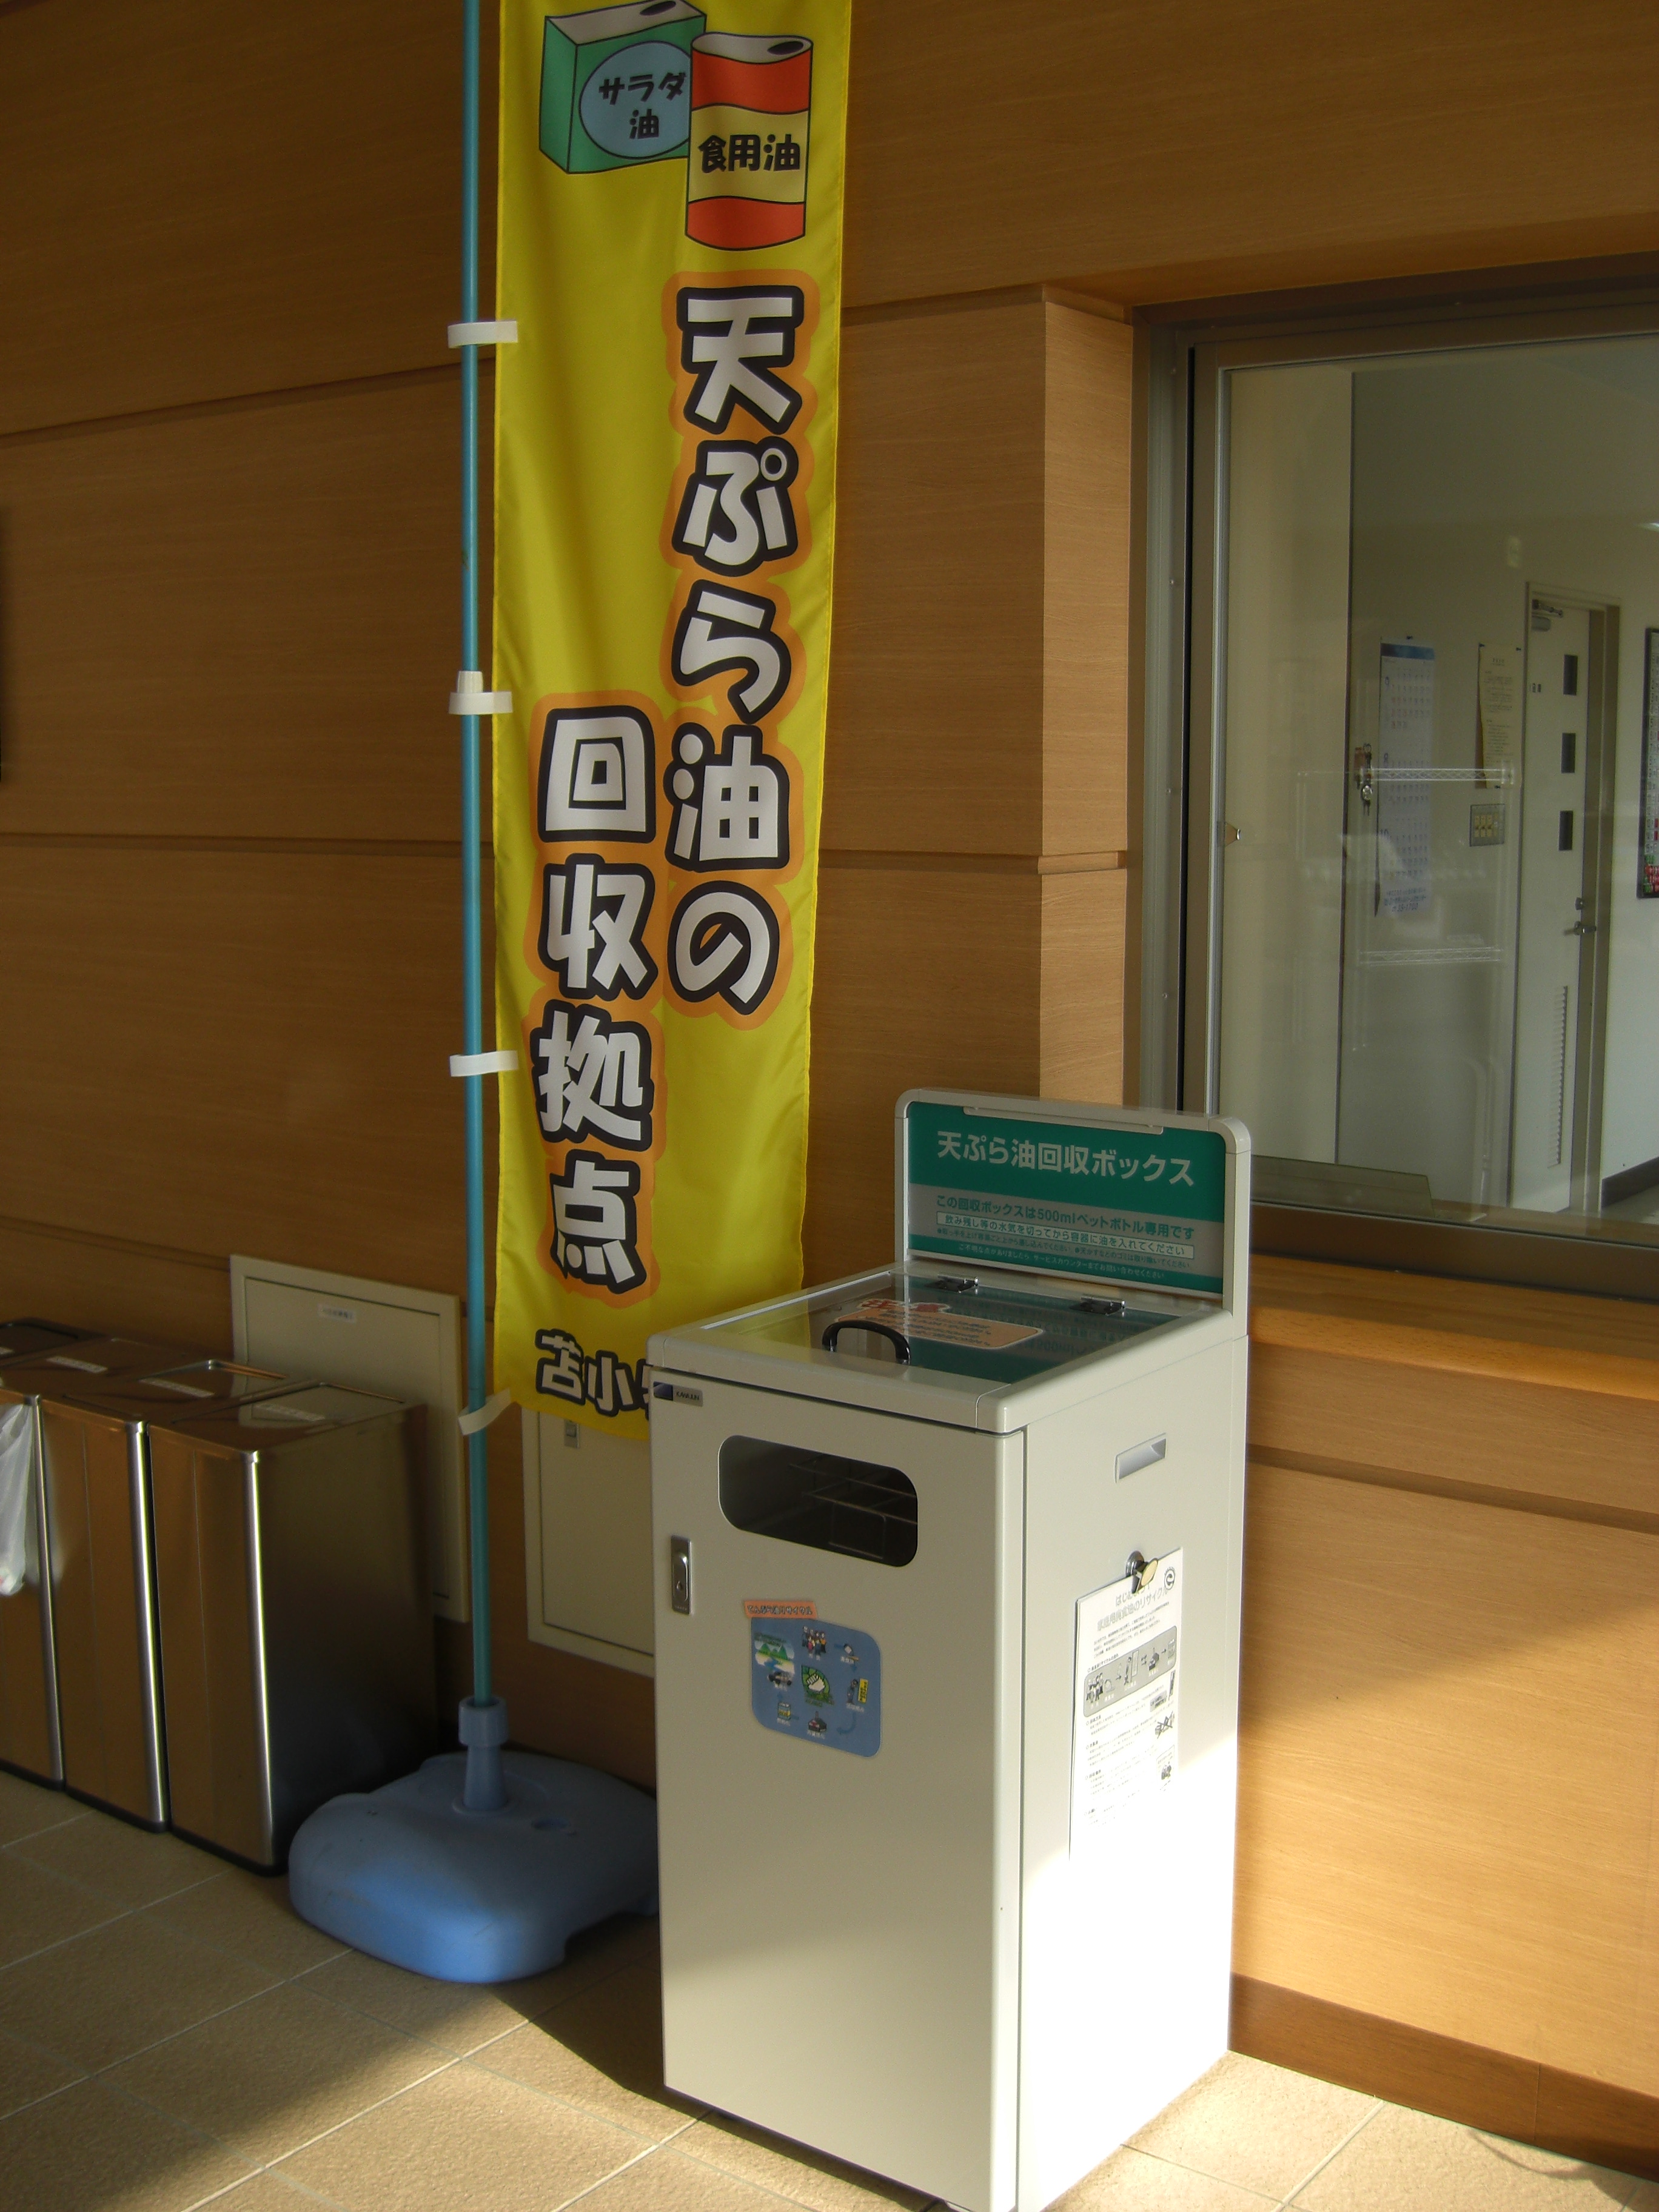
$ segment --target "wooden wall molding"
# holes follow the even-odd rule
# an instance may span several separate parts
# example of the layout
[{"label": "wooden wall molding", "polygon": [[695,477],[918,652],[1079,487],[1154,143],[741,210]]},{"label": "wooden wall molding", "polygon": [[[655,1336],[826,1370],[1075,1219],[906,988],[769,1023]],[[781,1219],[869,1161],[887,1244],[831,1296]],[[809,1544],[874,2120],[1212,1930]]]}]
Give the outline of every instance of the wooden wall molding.
[{"label": "wooden wall molding", "polygon": [[1249,1453],[1252,1462],[1388,1489],[1571,1521],[1659,1534],[1659,1510],[1626,1509],[1505,1487],[1495,1481],[1467,1481],[1351,1461],[1333,1459],[1253,1443]]},{"label": "wooden wall molding", "polygon": [[1455,1367],[1416,1366],[1273,1344],[1253,1337],[1249,1431],[1252,1449],[1299,1453],[1322,1462],[1361,1461],[1413,1477],[1451,1479],[1638,1514],[1655,1510],[1659,1449],[1659,1404],[1652,1397],[1565,1387],[1557,1382],[1486,1375]]},{"label": "wooden wall molding", "polygon": [[924,295],[904,300],[843,306],[842,320],[844,327],[922,316],[977,312],[987,307],[1026,306],[1042,303],[1070,307],[1090,316],[1121,322],[1133,320],[1133,312],[1119,302],[1094,291],[1050,283],[1031,283],[951,295]]},{"label": "wooden wall molding", "polygon": [[[118,854],[214,854],[347,857],[392,860],[459,860],[460,840],[278,838],[79,832],[44,830],[0,832],[0,849],[84,851]],[[480,837],[480,852],[493,854],[490,840]]]},{"label": "wooden wall molding", "polygon": [[907,868],[1040,875],[1109,872],[1127,868],[1131,856],[1126,852],[1045,854],[898,853],[825,848],[820,853],[820,866],[837,868]]},{"label": "wooden wall molding", "polygon": [[1471,1315],[1468,1334],[1352,1317],[1336,1311],[1310,1313],[1252,1301],[1251,1335],[1263,1345],[1389,1365],[1659,1403],[1659,1360],[1583,1349],[1576,1346],[1547,1346],[1484,1335],[1479,1314]]},{"label": "wooden wall molding", "polygon": [[1260,1460],[1414,1491],[1643,1531],[1655,1527],[1659,1506],[1659,1307],[1262,1257],[1252,1269],[1250,1450]]},{"label": "wooden wall molding", "polygon": [[1659,2099],[1347,2008],[1237,1974],[1233,1979],[1231,2043],[1239,2052],[1378,2098],[1625,2173],[1659,2179]]},{"label": "wooden wall molding", "polygon": [[[205,421],[356,395],[395,392],[459,380],[459,368],[453,361],[420,368],[322,380],[302,386],[278,386],[125,413],[116,413],[30,426],[0,434],[0,453],[136,428],[142,429],[195,421]],[[487,388],[494,373],[493,356],[486,356],[479,362],[481,379]]]},{"label": "wooden wall molding", "polygon": [[845,301],[842,307],[842,328],[860,328],[887,322],[979,313],[994,309],[1028,307],[1042,304],[1046,295],[1045,287],[1036,283],[952,294],[920,295],[914,297],[864,304]]},{"label": "wooden wall molding", "polygon": [[58,1224],[0,1215],[0,1236],[52,1238],[112,1255],[160,1262],[167,1265],[202,1267],[228,1277],[228,1260],[222,1255],[131,1239],[115,1235]]},{"label": "wooden wall molding", "polygon": [[[1570,57],[1559,54],[1559,15],[1543,0],[1468,0],[1451,10],[1428,0],[1401,0],[1386,15],[1320,0],[1284,0],[1267,13],[1199,0],[1183,9],[1026,9],[1015,37],[997,0],[958,0],[947,17],[936,7],[894,3],[865,11],[852,46],[846,291],[856,306],[1046,280],[1128,302],[1652,249],[1655,240],[1648,149],[1659,70],[1645,0],[1583,0]],[[942,66],[965,91],[946,128],[921,128]],[[1389,76],[1390,52],[1412,52],[1410,78]],[[1111,88],[1111,128],[1099,127],[1103,88]]]},{"label": "wooden wall molding", "polygon": [[1402,1326],[1486,1340],[1626,1356],[1659,1363],[1659,1304],[1431,1275],[1256,1252],[1252,1256],[1250,1288],[1254,1325],[1256,1313],[1301,1313],[1391,1331]]},{"label": "wooden wall molding", "polygon": [[0,1222],[0,1316],[34,1316],[95,1330],[196,1346],[215,1356],[229,1356],[233,1348],[228,1256],[212,1258],[124,1238],[106,1238],[11,1218]]},{"label": "wooden wall molding", "polygon": [[1659,280],[1659,252],[1645,252],[1561,261],[1538,261],[1416,271],[1407,276],[1304,286],[1279,291],[1260,290],[1142,303],[1133,311],[1143,324],[1245,327],[1287,316],[1350,318],[1378,311],[1390,319],[1423,311],[1449,313],[1474,305],[1528,307],[1543,292],[1584,303],[1649,299]]}]

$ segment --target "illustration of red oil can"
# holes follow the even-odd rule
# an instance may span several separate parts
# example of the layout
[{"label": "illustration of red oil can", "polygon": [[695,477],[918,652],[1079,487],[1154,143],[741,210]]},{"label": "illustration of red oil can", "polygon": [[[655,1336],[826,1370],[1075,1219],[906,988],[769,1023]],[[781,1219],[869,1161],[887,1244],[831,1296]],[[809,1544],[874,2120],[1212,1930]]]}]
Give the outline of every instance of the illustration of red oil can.
[{"label": "illustration of red oil can", "polygon": [[803,38],[709,33],[694,39],[691,52],[691,110],[688,170],[687,234],[697,241],[730,252],[781,245],[805,234],[812,46]]}]

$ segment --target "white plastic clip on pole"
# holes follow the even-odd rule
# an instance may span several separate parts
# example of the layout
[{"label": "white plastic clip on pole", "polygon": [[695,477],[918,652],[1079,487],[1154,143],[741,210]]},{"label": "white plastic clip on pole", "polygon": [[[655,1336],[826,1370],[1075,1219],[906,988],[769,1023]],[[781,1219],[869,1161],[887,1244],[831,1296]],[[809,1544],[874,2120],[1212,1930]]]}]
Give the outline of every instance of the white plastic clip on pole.
[{"label": "white plastic clip on pole", "polygon": [[482,672],[475,670],[463,670],[458,672],[455,690],[449,696],[449,713],[455,715],[479,717],[508,714],[512,711],[513,696],[510,691],[489,691],[484,690]]},{"label": "white plastic clip on pole", "polygon": [[513,343],[518,341],[518,325],[516,319],[459,321],[447,326],[447,343],[453,349],[471,345]]},{"label": "white plastic clip on pole", "polygon": [[463,1436],[470,1437],[490,1425],[512,1402],[512,1393],[504,1389],[493,1394],[479,1408],[458,1415],[458,1427]]},{"label": "white plastic clip on pole", "polygon": [[449,1066],[452,1078],[463,1078],[515,1072],[520,1065],[519,1057],[515,1050],[510,1048],[472,1054],[455,1054],[449,1056]]}]

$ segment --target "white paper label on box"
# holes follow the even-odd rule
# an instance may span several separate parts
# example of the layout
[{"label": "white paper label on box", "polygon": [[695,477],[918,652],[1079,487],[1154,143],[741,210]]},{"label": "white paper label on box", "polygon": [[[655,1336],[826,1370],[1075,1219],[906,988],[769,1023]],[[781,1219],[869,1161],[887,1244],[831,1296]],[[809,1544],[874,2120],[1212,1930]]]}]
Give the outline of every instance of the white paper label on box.
[{"label": "white paper label on box", "polygon": [[838,1317],[854,1328],[863,1318],[883,1324],[918,1340],[952,1344],[981,1350],[998,1350],[1035,1339],[1043,1333],[1040,1327],[1003,1322],[956,1313],[942,1303],[899,1301],[878,1298],[866,1299]]},{"label": "white paper label on box", "polygon": [[1109,1835],[1114,1810],[1134,1797],[1170,1787],[1178,1771],[1178,1658],[1183,1555],[1177,1550],[1142,1570],[1083,1598],[1077,1603],[1070,1844],[1073,1853],[1086,1850]]}]

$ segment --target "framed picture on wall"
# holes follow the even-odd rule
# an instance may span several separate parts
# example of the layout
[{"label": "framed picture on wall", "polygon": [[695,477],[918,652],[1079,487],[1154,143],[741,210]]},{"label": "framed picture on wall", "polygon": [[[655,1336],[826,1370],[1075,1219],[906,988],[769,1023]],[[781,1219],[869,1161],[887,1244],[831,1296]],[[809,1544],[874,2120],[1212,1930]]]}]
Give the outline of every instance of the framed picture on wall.
[{"label": "framed picture on wall", "polygon": [[1659,898],[1659,629],[1646,629],[1643,706],[1642,783],[1642,816],[1638,863],[1638,896]]}]

